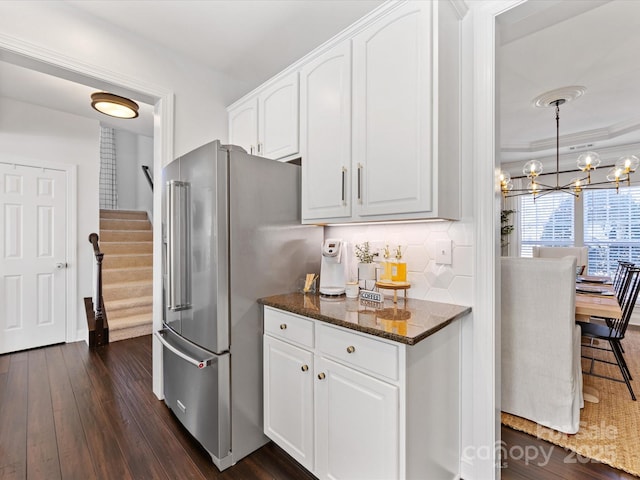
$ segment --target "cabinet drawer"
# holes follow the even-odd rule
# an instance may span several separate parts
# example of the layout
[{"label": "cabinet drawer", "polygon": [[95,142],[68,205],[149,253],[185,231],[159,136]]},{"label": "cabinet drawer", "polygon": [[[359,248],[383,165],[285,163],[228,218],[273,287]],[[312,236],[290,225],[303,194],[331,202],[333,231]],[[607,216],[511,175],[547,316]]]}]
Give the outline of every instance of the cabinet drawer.
[{"label": "cabinet drawer", "polygon": [[264,307],[264,331],[271,335],[306,347],[313,348],[314,344],[314,325],[313,320],[307,319],[297,315],[282,311],[273,309],[269,307]]},{"label": "cabinet drawer", "polygon": [[317,350],[337,359],[344,363],[377,375],[381,375],[393,380],[399,380],[399,350],[397,346],[365,336],[344,331],[322,324],[317,324]]}]

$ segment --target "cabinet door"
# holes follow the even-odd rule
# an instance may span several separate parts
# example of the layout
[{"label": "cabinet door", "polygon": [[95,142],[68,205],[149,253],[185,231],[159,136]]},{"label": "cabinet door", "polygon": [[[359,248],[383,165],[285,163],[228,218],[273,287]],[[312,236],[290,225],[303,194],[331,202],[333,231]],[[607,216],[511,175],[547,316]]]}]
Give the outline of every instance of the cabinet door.
[{"label": "cabinet door", "polygon": [[229,144],[236,145],[243,147],[249,154],[257,154],[258,138],[257,132],[258,128],[257,109],[258,103],[257,98],[252,98],[238,106],[229,112]]},{"label": "cabinet door", "polygon": [[302,220],[351,217],[351,207],[350,171],[351,165],[351,50],[349,41],[345,41],[311,61],[301,69],[300,78],[301,83],[300,124],[302,155]]},{"label": "cabinet door", "polygon": [[309,352],[268,336],[264,336],[264,433],[307,469],[313,470],[314,435],[313,426],[313,354]]},{"label": "cabinet door", "polygon": [[430,23],[432,2],[409,2],[378,20],[353,38],[353,108],[354,140],[353,151],[356,171],[354,175],[353,187],[356,198],[356,214],[360,216],[429,212],[432,208],[432,148],[436,151],[433,144],[431,91],[432,87],[431,65],[433,60]]},{"label": "cabinet door", "polygon": [[358,479],[366,480],[379,479],[391,480],[399,477],[399,388],[370,376],[358,372],[323,357],[316,357],[315,394],[316,403],[315,422],[317,434],[316,465],[316,475],[321,479],[353,480]]},{"label": "cabinet door", "polygon": [[271,159],[279,159],[299,152],[299,92],[298,73],[296,72],[283,78],[268,88],[259,95],[259,100],[258,110],[259,114],[258,131],[259,142],[258,149],[258,154]]}]

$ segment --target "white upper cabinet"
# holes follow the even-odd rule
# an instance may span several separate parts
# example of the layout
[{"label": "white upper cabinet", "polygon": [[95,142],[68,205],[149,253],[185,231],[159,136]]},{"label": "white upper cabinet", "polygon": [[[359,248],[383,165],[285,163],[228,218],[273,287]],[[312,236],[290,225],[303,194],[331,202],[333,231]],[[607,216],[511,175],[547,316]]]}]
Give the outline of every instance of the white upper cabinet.
[{"label": "white upper cabinet", "polygon": [[312,224],[424,219],[459,219],[461,202],[460,173],[460,112],[461,20],[465,12],[461,12],[464,2],[441,0],[387,2],[293,65],[273,80],[229,108],[230,141],[244,146],[251,133],[245,122],[250,123],[249,102],[257,107],[257,137],[254,153],[275,159],[288,160],[302,156],[302,223]]},{"label": "white upper cabinet", "polygon": [[257,115],[258,109],[257,98],[251,98],[228,112],[229,118],[229,130],[230,144],[241,146],[250,154],[257,154],[258,138],[258,119]]},{"label": "white upper cabinet", "polygon": [[433,212],[433,195],[432,180],[433,160],[431,156],[432,136],[432,108],[431,101],[432,81],[431,30],[430,25],[431,13],[430,2],[408,4],[392,12],[374,23],[353,38],[353,154],[357,170],[354,180],[357,215],[362,216],[423,213]]},{"label": "white upper cabinet", "polygon": [[258,114],[259,118],[258,127],[258,154],[271,159],[279,159],[299,153],[299,94],[298,73],[294,72],[278,81],[259,94],[258,99]]},{"label": "white upper cabinet", "polygon": [[298,73],[294,72],[277,80],[255,94],[240,101],[228,108],[229,128],[229,143],[242,146],[249,153],[276,160],[296,156],[299,152],[299,88]]},{"label": "white upper cabinet", "polygon": [[304,65],[300,73],[300,130],[301,140],[303,197],[302,198],[302,217],[306,220],[351,217],[351,190],[350,185],[351,173],[351,50],[349,41],[344,41]]},{"label": "white upper cabinet", "polygon": [[[460,219],[460,17],[452,3],[412,1],[391,6],[374,19],[369,18],[354,34],[303,67],[302,81],[301,147],[303,163],[303,223],[332,223],[439,218]],[[336,52],[346,52],[341,58],[343,69],[351,53],[351,80],[352,110],[349,123],[344,109],[337,110],[338,101],[330,115],[324,110],[312,111],[311,105],[324,106],[327,98],[343,99],[350,91],[337,81],[338,73],[335,67],[332,78],[325,74],[323,89],[306,87],[314,68],[331,59],[336,63]],[[341,153],[349,148],[351,152],[351,162]],[[341,171],[346,172],[348,187],[344,186]],[[318,134],[317,128],[326,130]]]}]

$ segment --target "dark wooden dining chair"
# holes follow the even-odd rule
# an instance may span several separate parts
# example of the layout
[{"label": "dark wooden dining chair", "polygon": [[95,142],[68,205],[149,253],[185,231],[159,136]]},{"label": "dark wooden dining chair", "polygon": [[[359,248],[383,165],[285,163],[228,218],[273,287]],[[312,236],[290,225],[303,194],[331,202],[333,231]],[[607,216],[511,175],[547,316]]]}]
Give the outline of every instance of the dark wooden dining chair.
[{"label": "dark wooden dining chair", "polygon": [[[583,347],[592,349],[592,355],[583,357],[591,360],[589,371],[582,373],[625,383],[634,402],[636,397],[630,383],[632,376],[624,357],[624,352],[620,343],[624,338],[640,289],[640,268],[633,266],[626,269],[626,275],[620,290],[622,294],[619,298],[622,314],[619,319],[610,318],[605,320],[605,324],[592,322],[576,322],[581,326],[583,338],[589,339],[589,343],[583,343]],[[599,374],[594,372],[595,361],[613,365],[617,365],[622,375],[622,379]],[[615,362],[602,358],[595,358],[595,350],[612,351]],[[599,340],[608,342],[610,349],[601,346],[592,340]]]},{"label": "dark wooden dining chair", "polygon": [[[627,277],[631,268],[636,266],[633,262],[619,260],[617,269],[612,280],[612,285],[614,289],[615,295],[620,305],[622,305],[622,302],[629,284],[627,281]],[[612,323],[612,319],[604,317],[595,316],[591,318],[603,321],[611,327]],[[620,341],[620,349],[624,354],[624,348]]]},{"label": "dark wooden dining chair", "polygon": [[622,288],[625,284],[626,277],[629,269],[635,266],[632,262],[624,261],[618,261],[618,267],[612,281],[612,285],[617,296],[620,302]]}]

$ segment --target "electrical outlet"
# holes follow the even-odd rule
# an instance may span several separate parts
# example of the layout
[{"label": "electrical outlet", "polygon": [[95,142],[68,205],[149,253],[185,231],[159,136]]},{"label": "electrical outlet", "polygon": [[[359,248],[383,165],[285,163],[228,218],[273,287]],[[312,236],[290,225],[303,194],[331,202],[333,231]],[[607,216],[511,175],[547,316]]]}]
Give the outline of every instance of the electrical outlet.
[{"label": "electrical outlet", "polygon": [[450,265],[452,264],[452,240],[437,240],[436,243],[436,256],[435,260],[437,264]]}]

